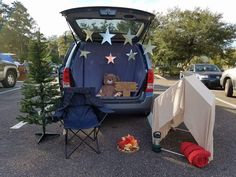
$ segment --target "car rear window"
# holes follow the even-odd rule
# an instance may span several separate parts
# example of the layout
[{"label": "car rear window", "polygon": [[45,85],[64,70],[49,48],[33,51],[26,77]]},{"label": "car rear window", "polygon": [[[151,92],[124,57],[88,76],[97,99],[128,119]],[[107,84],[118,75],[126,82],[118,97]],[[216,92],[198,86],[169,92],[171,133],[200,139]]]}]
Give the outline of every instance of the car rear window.
[{"label": "car rear window", "polygon": [[213,65],[196,65],[196,71],[199,72],[220,72],[220,70],[217,66]]},{"label": "car rear window", "polygon": [[143,22],[130,20],[114,19],[109,20],[105,19],[77,19],[76,22],[79,27],[84,30],[88,30],[88,29],[96,33],[98,33],[105,32],[108,27],[109,27],[110,34],[111,33],[121,33],[126,34],[130,28],[131,31],[131,34],[138,34],[138,32],[143,26],[144,25]]}]

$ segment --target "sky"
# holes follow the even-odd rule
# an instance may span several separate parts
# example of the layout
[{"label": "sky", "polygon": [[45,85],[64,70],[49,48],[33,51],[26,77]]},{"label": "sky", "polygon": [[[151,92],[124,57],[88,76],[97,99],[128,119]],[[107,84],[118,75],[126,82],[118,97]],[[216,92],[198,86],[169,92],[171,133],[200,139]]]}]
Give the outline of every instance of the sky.
[{"label": "sky", "polygon": [[[236,23],[236,15],[235,11],[234,0],[172,0],[19,0],[28,10],[28,12],[33,18],[36,22],[40,28],[40,30],[44,35],[48,37],[54,35],[62,35],[65,31],[69,30],[68,26],[64,18],[60,13],[62,11],[70,8],[90,6],[113,6],[134,8],[151,12],[155,11],[165,13],[169,9],[173,9],[174,7],[178,7],[183,10],[194,10],[195,7],[199,7],[204,9],[208,8],[211,12],[223,14],[223,21],[230,23]],[[13,0],[2,0],[3,3],[9,4],[15,1]]]}]

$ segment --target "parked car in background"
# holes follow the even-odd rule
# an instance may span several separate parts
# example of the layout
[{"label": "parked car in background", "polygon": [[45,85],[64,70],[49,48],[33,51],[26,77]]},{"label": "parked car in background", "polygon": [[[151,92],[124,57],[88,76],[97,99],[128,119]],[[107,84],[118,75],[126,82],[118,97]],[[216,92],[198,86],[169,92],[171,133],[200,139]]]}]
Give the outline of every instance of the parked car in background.
[{"label": "parked car in background", "polygon": [[204,84],[209,88],[212,88],[221,87],[220,83],[220,79],[222,74],[222,72],[216,65],[212,64],[192,64],[185,70],[187,71],[182,71],[180,74],[180,78],[192,75],[194,75]]},{"label": "parked car in background", "polygon": [[233,95],[233,91],[236,90],[236,67],[229,69],[224,71],[222,74],[222,76],[220,80],[220,85],[221,83],[222,89],[223,87],[225,91],[225,95],[229,97],[232,97]]},{"label": "parked car in background", "polygon": [[4,60],[0,57],[0,82],[2,83],[3,87],[14,87],[16,83],[17,79],[19,76],[19,72],[17,67],[14,63]]},{"label": "parked car in background", "polygon": [[2,60],[3,60],[14,63],[17,67],[21,65],[17,58],[15,56],[17,55],[10,53],[0,53],[0,58],[2,58]]},{"label": "parked car in background", "polygon": [[66,55],[64,65],[58,69],[64,73],[59,72],[59,81],[63,87],[95,87],[96,93],[98,93],[103,84],[104,76],[106,73],[110,73],[114,74],[120,78],[120,81],[137,83],[137,89],[130,96],[116,97],[101,97],[101,98],[108,108],[112,109],[116,113],[134,113],[149,114],[151,110],[151,106],[153,101],[153,91],[154,73],[153,73],[151,61],[148,54],[144,52],[145,49],[139,42],[145,35],[155,15],[151,13],[135,9],[128,8],[108,7],[85,7],[66,10],[61,12],[73,30],[80,40],[80,42],[76,42],[71,46]]},{"label": "parked car in background", "polygon": [[19,80],[25,80],[27,72],[27,69],[25,65],[23,64],[25,63],[20,63],[19,59],[16,56],[16,54],[10,53],[0,53],[0,58],[5,61],[7,61],[13,63],[17,66],[18,72],[19,70],[20,75],[18,79]]}]

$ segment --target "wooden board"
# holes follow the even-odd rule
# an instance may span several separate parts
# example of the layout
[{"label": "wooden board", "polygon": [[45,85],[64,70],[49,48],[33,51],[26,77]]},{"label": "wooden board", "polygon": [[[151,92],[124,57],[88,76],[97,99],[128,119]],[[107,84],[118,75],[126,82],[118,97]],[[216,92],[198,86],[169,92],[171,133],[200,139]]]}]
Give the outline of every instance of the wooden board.
[{"label": "wooden board", "polygon": [[131,92],[135,92],[137,89],[137,83],[135,82],[115,82],[115,90],[118,92],[122,92],[123,94],[123,96],[130,96]]}]

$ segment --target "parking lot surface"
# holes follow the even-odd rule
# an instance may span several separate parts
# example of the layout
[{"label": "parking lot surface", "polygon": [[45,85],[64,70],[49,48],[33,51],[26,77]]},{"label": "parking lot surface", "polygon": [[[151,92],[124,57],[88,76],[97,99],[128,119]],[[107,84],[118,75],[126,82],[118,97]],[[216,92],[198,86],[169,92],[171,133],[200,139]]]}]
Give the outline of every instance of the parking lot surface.
[{"label": "parking lot surface", "polygon": [[[72,155],[69,160],[64,158],[64,138],[62,134],[62,128],[58,122],[48,126],[48,131],[53,132],[60,133],[62,136],[48,138],[38,146],[37,141],[38,137],[33,134],[40,131],[41,127],[27,124],[18,129],[9,129],[18,122],[15,117],[20,114],[19,109],[19,102],[21,98],[21,94],[20,90],[14,90],[0,95],[0,176],[5,177],[66,177],[64,176],[76,177],[141,177],[145,176],[150,177],[154,176],[167,177],[171,176],[180,177],[203,177],[207,176],[216,177],[236,177],[236,141],[235,137],[236,133],[236,110],[231,106],[216,100],[216,116],[214,134],[214,159],[209,165],[202,169],[189,165],[185,157],[180,156],[163,151],[160,153],[156,153],[151,150],[151,130],[146,117],[139,115],[113,115],[108,117],[103,124],[99,136],[101,154],[98,155],[85,146],[83,146]],[[170,132],[168,136],[161,142],[163,148],[179,153],[179,143],[185,141],[195,141],[190,133],[176,130]],[[138,139],[140,147],[139,151],[129,154],[118,151],[116,145],[119,138],[128,134],[132,134]],[[156,96],[176,82],[172,81],[156,79],[155,84],[155,90]],[[220,95],[223,100],[224,98],[219,90],[213,90],[213,92]],[[0,87],[0,93],[7,90]],[[229,103],[234,104],[234,99]],[[180,128],[185,128],[183,124]]]}]

